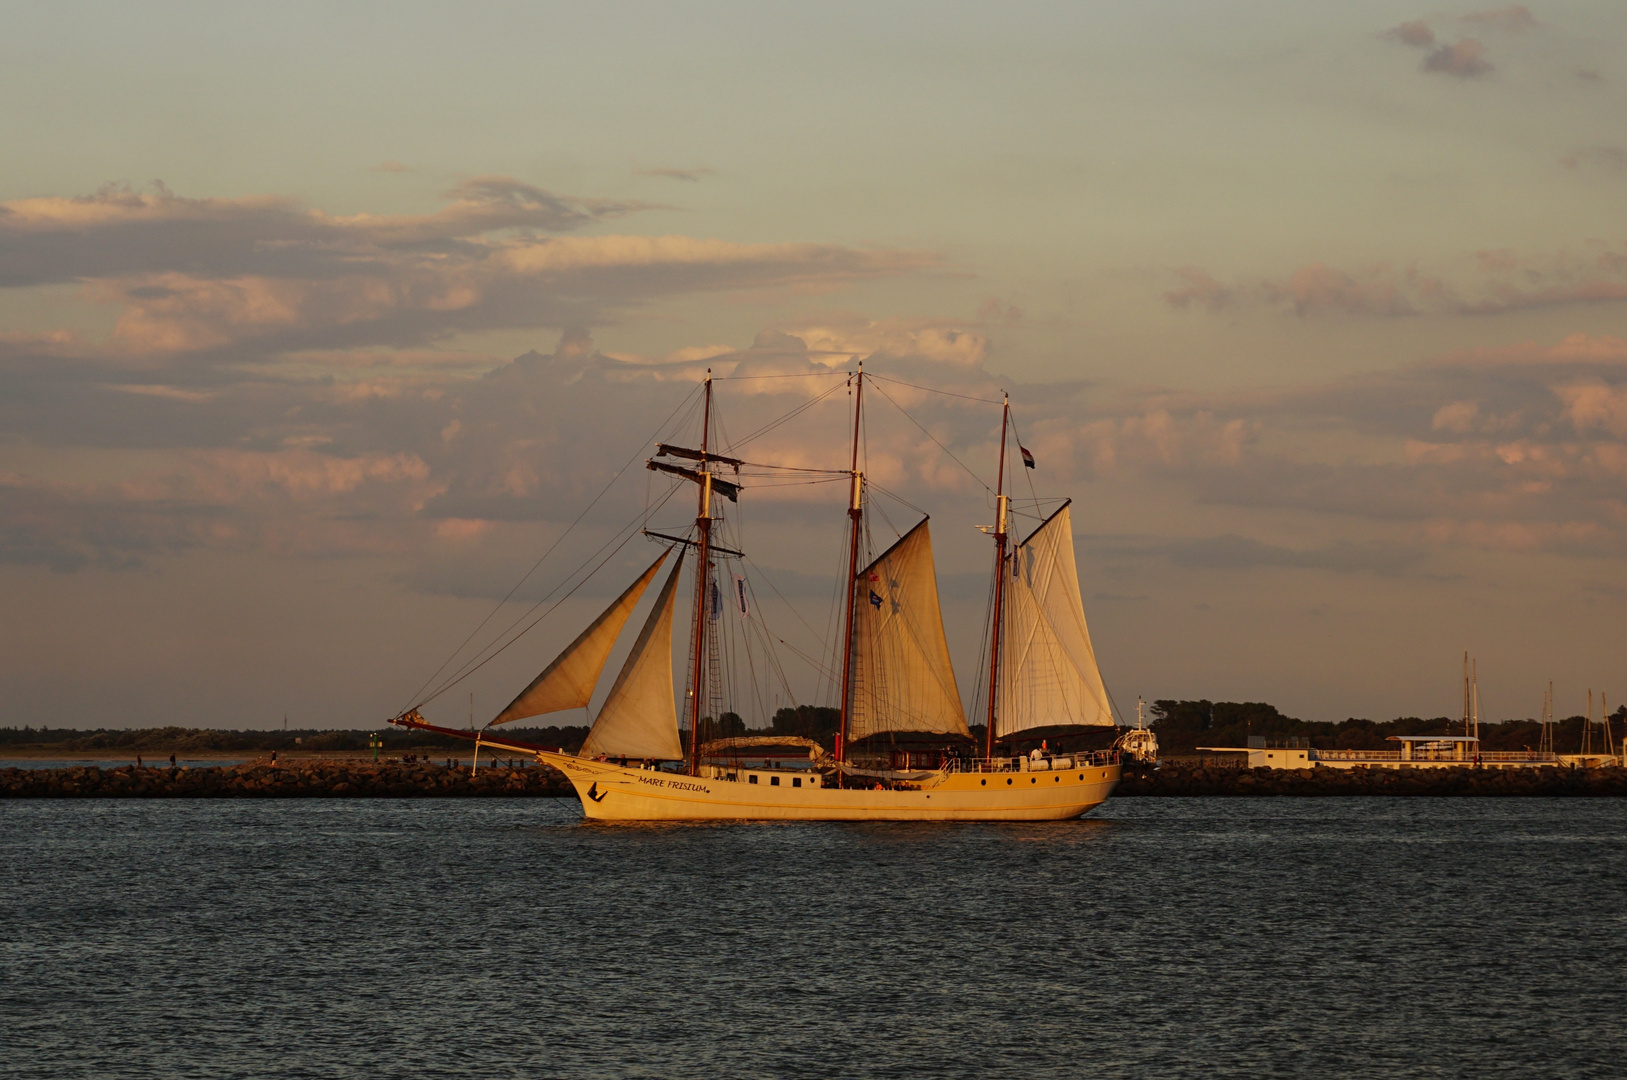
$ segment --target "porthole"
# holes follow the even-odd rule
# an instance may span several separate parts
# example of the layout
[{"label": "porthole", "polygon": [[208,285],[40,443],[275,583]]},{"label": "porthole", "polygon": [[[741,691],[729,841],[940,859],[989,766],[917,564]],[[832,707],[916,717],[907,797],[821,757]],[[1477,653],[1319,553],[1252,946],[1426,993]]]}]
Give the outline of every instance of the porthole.
[{"label": "porthole", "polygon": [[1054,782],[1060,782],[1060,777],[1058,776],[1059,777],[1054,777]]},{"label": "porthole", "polygon": [[1031,784],[1036,784],[1037,782],[1037,778],[1031,777]]},{"label": "porthole", "polygon": [[1007,779],[1007,784],[1010,785],[1013,783],[1013,780],[1010,778]]},{"label": "porthole", "polygon": [[986,786],[987,782],[986,778],[985,778],[980,781],[981,785]]},{"label": "porthole", "polygon": [[1083,774],[1079,774],[1079,780],[1083,781],[1084,777]]}]

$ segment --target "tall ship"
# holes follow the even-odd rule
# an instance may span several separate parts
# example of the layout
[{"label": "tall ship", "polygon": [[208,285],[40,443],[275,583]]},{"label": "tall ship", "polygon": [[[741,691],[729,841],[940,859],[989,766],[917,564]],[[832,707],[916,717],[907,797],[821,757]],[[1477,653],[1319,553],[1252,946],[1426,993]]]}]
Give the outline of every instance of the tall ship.
[{"label": "tall ship", "polygon": [[[474,740],[477,763],[481,748],[525,755],[562,772],[573,784],[588,819],[612,821],[817,820],[1038,820],[1075,818],[1106,800],[1120,779],[1123,739],[1101,748],[1116,723],[1088,631],[1075,562],[1070,500],[1043,513],[1036,497],[1030,530],[1014,530],[1012,499],[1006,490],[1012,417],[1009,397],[1003,396],[993,523],[980,527],[993,541],[992,579],[977,693],[982,731],[974,738],[953,670],[941,607],[929,522],[925,514],[879,553],[868,552],[871,484],[861,467],[866,371],[847,374],[853,402],[849,468],[827,472],[846,486],[845,579],[838,581],[839,624],[827,667],[840,701],[830,745],[798,734],[746,732],[736,715],[719,710],[721,614],[727,605],[749,610],[744,577],[730,572],[744,553],[727,545],[728,506],[738,506],[754,475],[769,478],[788,467],[756,464],[716,450],[711,372],[701,388],[698,446],[658,442],[646,469],[694,486],[697,513],[686,530],[641,530],[661,552],[582,632],[485,726],[466,730],[429,723],[418,704],[389,719],[396,726]],[[650,587],[656,595],[577,753],[502,737],[501,727],[517,720],[589,708],[619,637]],[[690,584],[687,634],[674,633],[684,568]],[[1045,734],[1098,743],[1097,750],[1053,751]],[[675,645],[683,643],[683,709],[676,691]]]}]

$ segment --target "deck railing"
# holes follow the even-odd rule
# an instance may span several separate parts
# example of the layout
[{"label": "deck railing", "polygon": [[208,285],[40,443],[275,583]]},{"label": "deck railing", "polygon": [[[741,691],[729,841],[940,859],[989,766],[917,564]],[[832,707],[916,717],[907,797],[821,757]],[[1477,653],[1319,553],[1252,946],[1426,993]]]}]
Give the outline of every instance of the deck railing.
[{"label": "deck railing", "polygon": [[1070,768],[1101,767],[1120,762],[1120,752],[1112,748],[1101,750],[1054,754],[1041,765],[1037,765],[1028,757],[1012,757],[981,758],[947,762],[947,771],[980,773],[985,772],[1064,771]]}]

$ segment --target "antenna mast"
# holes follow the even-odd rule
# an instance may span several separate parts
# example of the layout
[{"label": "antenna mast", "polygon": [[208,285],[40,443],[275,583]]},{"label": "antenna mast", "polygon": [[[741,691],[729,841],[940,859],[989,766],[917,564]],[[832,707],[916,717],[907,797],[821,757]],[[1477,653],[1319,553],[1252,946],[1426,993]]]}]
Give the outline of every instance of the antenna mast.
[{"label": "antenna mast", "polygon": [[1472,735],[1478,742],[1479,736],[1479,707],[1477,665],[1477,658],[1471,665],[1471,715],[1473,728]]},{"label": "antenna mast", "polygon": [[1582,726],[1582,735],[1580,749],[1580,754],[1585,756],[1591,753],[1591,735],[1593,704],[1593,693],[1590,687],[1587,692],[1588,696],[1587,713]]},{"label": "antenna mast", "polygon": [[[835,749],[837,765],[845,764],[851,709],[852,650],[861,527],[863,477],[858,468],[862,410],[863,367],[860,361],[856,378],[853,444],[850,470],[851,492],[848,513],[850,520],[850,556],[848,569],[840,716]],[[838,772],[838,785],[843,787],[845,774]]]},{"label": "antenna mast", "polygon": [[1008,533],[1008,497],[1003,494],[1004,469],[1007,434],[1009,423],[1009,395],[1003,395],[1002,430],[997,478],[996,518],[995,531],[996,557],[995,587],[993,603],[986,734],[985,757],[993,758],[996,739],[996,700],[1000,657],[1001,627]]},{"label": "antenna mast", "polygon": [[1463,735],[1469,735],[1469,654],[1468,649],[1464,649],[1463,656]]},{"label": "antenna mast", "polygon": [[693,664],[690,683],[691,717],[689,760],[689,773],[694,776],[698,771],[704,669],[706,656],[707,588],[710,578],[710,550],[712,474],[707,457],[713,389],[711,369],[708,368],[705,382],[701,455],[697,468],[701,475],[696,523],[698,534],[696,549],[696,593],[692,639]]}]

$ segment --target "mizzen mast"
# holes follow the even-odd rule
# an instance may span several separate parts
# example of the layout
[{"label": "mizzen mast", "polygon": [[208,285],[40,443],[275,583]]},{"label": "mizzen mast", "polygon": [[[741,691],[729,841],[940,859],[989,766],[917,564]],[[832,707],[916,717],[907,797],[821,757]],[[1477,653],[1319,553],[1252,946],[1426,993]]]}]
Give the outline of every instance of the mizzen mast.
[{"label": "mizzen mast", "polygon": [[[845,616],[840,717],[835,746],[835,757],[838,765],[845,763],[852,708],[851,689],[855,609],[861,530],[863,477],[858,469],[862,410],[863,367],[860,361],[856,378],[853,439],[850,471],[851,493],[848,514],[850,518],[850,556],[847,574],[847,591]],[[843,774],[838,772],[838,785],[842,783]]]},{"label": "mizzen mast", "polygon": [[1007,430],[1009,423],[1009,395],[1003,395],[1002,430],[997,478],[995,538],[996,554],[987,714],[985,757],[993,759],[996,736],[996,707],[1000,654],[1002,618],[1008,538],[1008,497],[1003,494],[1004,471]]}]

